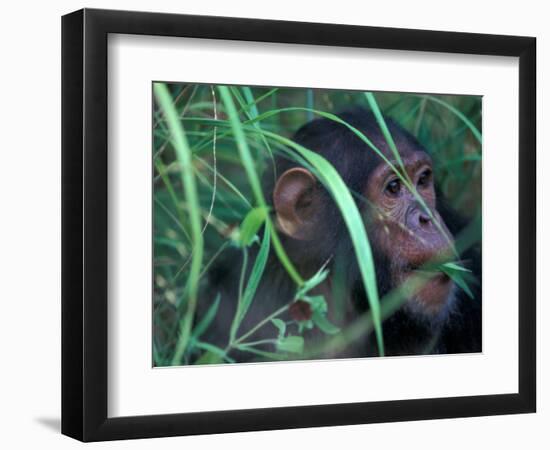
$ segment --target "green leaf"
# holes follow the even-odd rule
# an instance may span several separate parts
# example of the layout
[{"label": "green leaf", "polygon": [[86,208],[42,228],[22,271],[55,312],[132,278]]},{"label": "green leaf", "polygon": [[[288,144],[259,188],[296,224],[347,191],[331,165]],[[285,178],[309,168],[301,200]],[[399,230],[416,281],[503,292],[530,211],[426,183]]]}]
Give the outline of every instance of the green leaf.
[{"label": "green leaf", "polygon": [[464,123],[470,130],[479,143],[482,143],[482,137],[480,132],[477,128],[465,115],[452,105],[445,101],[435,97],[428,95],[423,96],[423,97],[444,107],[448,109],[461,119]]},{"label": "green leaf", "polygon": [[327,303],[323,295],[320,295],[316,296],[305,296],[300,299],[307,302],[311,305],[311,307],[312,311],[315,312],[326,313],[328,309]]},{"label": "green leaf", "polygon": [[[229,89],[227,86],[217,86],[229,117],[229,122],[239,151],[239,155],[257,204],[261,207],[267,208],[260,181],[254,163],[243,129],[239,116]],[[273,226],[271,228],[271,237],[275,251],[281,263],[294,282],[300,286],[303,284],[303,280],[288,257]],[[254,128],[257,132],[264,133],[260,128]],[[266,221],[271,222],[268,216]]]},{"label": "green leaf", "polygon": [[314,325],[313,321],[311,320],[307,320],[309,321],[300,321],[298,324],[298,331],[299,333],[303,333],[304,330],[309,330],[313,329]]},{"label": "green leaf", "polygon": [[374,261],[370,244],[362,218],[348,188],[336,170],[328,161],[318,154],[301,147],[300,152],[318,171],[321,181],[328,188],[340,210],[349,232],[354,248],[363,281],[371,308],[379,352],[383,356],[384,350],[378,290],[376,283]]},{"label": "green leaf", "polygon": [[239,244],[243,247],[249,246],[253,241],[258,231],[262,225],[265,221],[267,216],[267,209],[263,207],[257,207],[250,210],[242,222],[240,227],[239,238]]},{"label": "green leaf", "polygon": [[449,277],[473,300],[474,296],[468,285],[464,279],[456,274],[453,275],[449,274]]},{"label": "green leaf", "polygon": [[466,276],[470,276],[471,272],[470,270],[456,263],[452,262],[447,262],[439,266],[439,269],[449,276],[453,281],[457,285],[463,290],[464,290],[469,297],[473,299],[475,297],[471,291],[465,278]]},{"label": "green leaf", "polygon": [[219,355],[215,353],[207,351],[206,351],[195,361],[194,365],[216,364],[219,364],[223,362],[223,358]]},{"label": "green leaf", "polygon": [[325,280],[328,276],[329,270],[323,267],[314,275],[310,279],[306,280],[302,286],[298,291],[295,298],[303,298],[307,292],[317,286]]},{"label": "green leaf", "polygon": [[278,350],[281,351],[293,353],[302,353],[304,345],[304,338],[300,336],[289,336],[278,340],[277,347]]},{"label": "green leaf", "polygon": [[[228,362],[235,363],[235,360],[226,355],[226,352],[222,349],[212,344],[205,342],[199,341],[194,342],[194,347],[204,350],[213,355],[217,355],[217,362],[221,362],[226,359]],[[208,357],[204,355],[196,362],[198,363],[203,357],[208,360],[210,364],[215,362],[211,362],[214,358],[211,356]],[[202,362],[203,365],[206,362]]]},{"label": "green leaf", "polygon": [[244,94],[247,104],[245,109],[249,110],[252,117],[256,117],[259,115],[256,103],[254,97],[250,88],[248,87],[243,86],[241,88]]},{"label": "green leaf", "polygon": [[280,319],[276,318],[271,319],[271,320],[274,326],[277,328],[279,332],[278,337],[279,339],[284,338],[284,337],[286,330],[286,326],[285,322]]},{"label": "green leaf", "polygon": [[269,254],[270,246],[270,224],[266,223],[264,234],[260,248],[254,264],[246,287],[243,296],[243,302],[241,314],[241,321],[246,313],[253,299],[264,272]]},{"label": "green leaf", "polygon": [[237,350],[245,351],[262,357],[273,360],[285,360],[286,356],[271,352],[263,351],[247,345],[245,344],[241,344],[236,346]]},{"label": "green leaf", "polygon": [[221,296],[219,292],[214,301],[210,307],[207,312],[201,320],[195,327],[192,333],[192,339],[198,340],[200,336],[204,333],[214,318],[217,312],[220,302]]},{"label": "green leaf", "polygon": [[452,270],[464,272],[470,272],[472,271],[456,263],[450,262],[448,262],[441,265],[442,268],[446,268]]},{"label": "green leaf", "polygon": [[312,320],[324,333],[332,335],[339,333],[340,329],[328,321],[325,315],[318,312],[315,312],[312,317]]},{"label": "green leaf", "polygon": [[[457,265],[452,263],[448,263],[440,266],[441,270],[450,277],[452,281],[462,289],[470,298],[474,298],[473,294],[463,276],[470,273],[469,270]],[[453,266],[449,267],[449,265],[450,264]],[[457,268],[451,267],[456,266]]]},{"label": "green leaf", "polygon": [[231,326],[230,333],[230,341],[234,340],[239,327],[247,312],[252,302],[265,269],[270,249],[270,230],[271,226],[269,222],[266,222],[262,243],[249,277],[247,285],[237,307],[237,312]]},{"label": "green leaf", "polygon": [[372,111],[383,134],[385,139],[393,154],[398,164],[401,169],[403,174],[406,174],[402,160],[399,152],[396,146],[392,136],[387,126],[377,103],[374,96],[371,92],[366,92],[365,96]]},{"label": "green leaf", "polygon": [[[249,120],[253,120],[259,115],[255,100],[251,89],[244,86],[240,88],[244,94],[244,99],[237,88],[233,87],[232,86],[231,91],[241,106],[241,108]],[[268,152],[273,165],[274,177],[276,177],[275,168],[275,162],[273,152],[269,143],[264,135],[260,133],[260,137],[265,147]],[[259,121],[255,121],[251,123],[253,127],[260,131],[261,129]]]},{"label": "green leaf", "polygon": [[[273,89],[255,99],[254,100],[252,95],[249,96],[247,92],[245,91],[245,95],[247,98],[252,98],[252,101],[243,108],[244,111],[251,111],[251,107],[256,107],[256,111],[254,112],[253,110],[252,114],[258,115],[257,106],[258,104],[267,98],[274,95],[275,94],[279,91],[279,88],[273,88]],[[244,89],[249,89],[250,88],[246,88]],[[251,90],[250,93],[251,95]]]},{"label": "green leaf", "polygon": [[204,250],[204,244],[200,211],[200,205],[192,161],[192,153],[180,119],[167,86],[163,83],[154,83],[153,87],[155,96],[167,122],[172,137],[172,141],[181,170],[181,178],[188,205],[188,213],[193,247],[187,285],[188,298],[186,310],[180,323],[180,333],[172,361],[172,365],[180,364],[183,355],[188,345],[195,313],[200,275]]}]

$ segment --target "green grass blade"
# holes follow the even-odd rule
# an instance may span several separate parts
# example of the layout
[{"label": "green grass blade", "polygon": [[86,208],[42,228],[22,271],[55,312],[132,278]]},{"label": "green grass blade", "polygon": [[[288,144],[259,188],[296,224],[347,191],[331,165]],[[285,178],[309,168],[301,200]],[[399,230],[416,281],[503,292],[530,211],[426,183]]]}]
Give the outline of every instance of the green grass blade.
[{"label": "green grass blade", "polygon": [[260,350],[248,345],[244,344],[240,344],[235,348],[242,351],[248,352],[269,360],[278,360],[282,361],[287,359],[287,356],[283,354],[279,354],[271,352]]},{"label": "green grass blade", "polygon": [[171,182],[166,168],[164,164],[160,158],[156,158],[154,162],[156,168],[165,186],[176,209],[180,223],[185,225],[185,215],[182,209],[179,201],[176,194]]},{"label": "green grass blade", "polygon": [[365,96],[370,107],[387,142],[389,147],[398,164],[401,169],[404,176],[407,177],[407,174],[404,168],[404,165],[399,152],[396,146],[392,136],[383,117],[377,102],[374,96],[371,92],[365,92]]},{"label": "green grass blade", "polygon": [[257,109],[257,105],[263,101],[265,99],[276,94],[279,89],[280,88],[274,88],[270,90],[267,93],[263,94],[255,99],[252,96],[252,101],[246,105],[242,111],[246,110],[250,110],[253,106]]},{"label": "green grass blade", "polygon": [[258,207],[252,209],[245,217],[241,224],[239,232],[239,243],[242,247],[246,247],[250,245],[255,237],[258,231],[266,219],[268,214],[266,209],[262,207]]},{"label": "green grass blade", "polygon": [[[221,173],[217,172],[217,177],[233,192],[249,207],[253,207],[248,200],[238,189],[234,184]],[[214,173],[214,169],[207,161],[200,157],[195,155],[194,157],[211,172]]]},{"label": "green grass blade", "polygon": [[[314,108],[314,90],[310,88],[306,90],[306,105],[308,109],[313,110]],[[314,119],[313,112],[312,112],[311,111],[307,113],[307,120],[310,121]]]},{"label": "green grass blade", "polygon": [[470,130],[479,143],[482,143],[482,137],[481,133],[475,125],[460,111],[457,108],[445,101],[429,95],[422,96],[423,97],[440,105],[448,109],[452,112],[463,121]]},{"label": "green grass blade", "polygon": [[181,363],[181,359],[188,345],[197,304],[198,287],[204,249],[204,244],[201,229],[200,202],[199,204],[198,193],[194,176],[191,151],[167,86],[163,83],[155,83],[153,87],[157,101],[165,116],[172,138],[175,151],[181,167],[181,175],[187,202],[189,206],[189,221],[193,246],[193,251],[188,281],[188,300],[186,304],[186,310],[180,325],[180,333],[172,362],[173,366]]},{"label": "green grass blade", "polygon": [[370,245],[362,218],[348,188],[334,167],[325,159],[318,154],[302,147],[299,151],[317,170],[321,181],[329,190],[340,210],[349,232],[354,247],[364,286],[367,292],[375,326],[375,331],[380,355],[384,356],[384,350],[379,299],[374,262]]},{"label": "green grass blade", "polygon": [[282,338],[278,340],[277,345],[277,350],[279,351],[293,353],[303,353],[304,345],[304,338],[301,336],[288,336]]},{"label": "green grass blade", "polygon": [[266,266],[270,248],[270,224],[266,222],[263,238],[260,249],[253,266],[245,289],[241,297],[240,296],[235,316],[231,325],[230,334],[230,342],[234,341],[240,325],[246,314],[253,300],[262,277]]},{"label": "green grass blade", "polygon": [[[259,178],[256,172],[254,164],[237,111],[229,90],[227,86],[218,86],[219,91],[229,116],[231,126],[239,152],[243,166],[247,175],[254,196],[258,205],[262,207],[267,208]],[[276,254],[292,279],[299,286],[303,284],[303,280],[286,254],[279,239],[274,227],[271,227],[271,236]],[[256,130],[261,132],[264,130]]]},{"label": "green grass blade", "polygon": [[[211,364],[220,363],[224,360],[231,363],[235,363],[235,360],[229,357],[224,350],[212,344],[200,341],[197,341],[194,345],[195,347],[206,351],[207,353],[200,358],[195,364]],[[212,355],[214,355],[218,358],[213,358]]]},{"label": "green grass blade", "polygon": [[260,181],[256,171],[253,159],[249,149],[247,141],[243,131],[241,122],[239,117],[229,89],[225,86],[218,86],[219,91],[229,116],[229,120],[239,152],[242,163],[246,173],[254,196],[259,207],[260,206],[266,207],[262,189]]},{"label": "green grass blade", "polygon": [[474,296],[468,285],[467,281],[465,279],[467,275],[471,274],[471,270],[467,269],[461,265],[451,262],[443,264],[439,267],[447,276],[453,280],[456,285],[460,288],[472,299],[474,299]]},{"label": "green grass blade", "polygon": [[[242,105],[243,110],[249,119],[254,119],[259,116],[259,112],[256,105],[252,91],[249,87],[242,87],[243,94],[245,98],[249,105]],[[276,176],[275,167],[276,167],[273,152],[267,140],[263,134],[259,134],[261,139],[268,152],[269,156],[271,160],[273,171],[273,176],[275,180]],[[260,131],[260,121],[254,121],[252,125]]]},{"label": "green grass blade", "polygon": [[315,312],[312,317],[312,319],[316,326],[322,331],[327,334],[333,335],[339,333],[340,329],[331,323],[329,321],[325,315],[319,312]]},{"label": "green grass blade", "polygon": [[219,292],[214,301],[210,307],[207,312],[198,324],[194,327],[192,335],[192,339],[198,340],[207,329],[215,317],[218,309],[221,298],[221,294],[220,296]]},{"label": "green grass blade", "polygon": [[283,320],[276,318],[275,318],[271,320],[272,324],[277,328],[278,332],[278,337],[279,339],[284,337],[286,332],[286,324]]},{"label": "green grass blade", "polygon": [[246,287],[243,296],[242,308],[240,314],[240,321],[242,321],[250,306],[262,277],[266,266],[270,248],[270,236],[271,232],[269,223],[266,223],[263,240],[254,264]]},{"label": "green grass blade", "polygon": [[252,117],[257,117],[259,114],[255,100],[251,90],[249,87],[243,86],[241,88],[243,92],[246,102],[247,102],[246,107],[249,110]]}]

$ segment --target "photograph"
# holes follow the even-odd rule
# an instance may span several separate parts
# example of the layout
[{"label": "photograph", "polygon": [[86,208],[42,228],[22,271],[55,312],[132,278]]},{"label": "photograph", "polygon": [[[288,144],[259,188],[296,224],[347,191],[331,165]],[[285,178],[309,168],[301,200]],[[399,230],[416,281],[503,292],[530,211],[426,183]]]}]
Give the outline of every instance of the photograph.
[{"label": "photograph", "polygon": [[338,450],[347,445],[389,450],[550,449],[550,389],[543,388],[550,372],[550,275],[550,178],[543,175],[550,166],[550,112],[550,25],[543,1],[526,0],[495,9],[494,3],[465,0],[450,6],[433,0],[378,2],[221,1],[188,2],[131,0],[41,1],[6,2],[2,17],[3,156],[2,191],[2,360],[0,449],[82,449],[87,442],[94,449],[291,450]]},{"label": "photograph", "polygon": [[152,296],[152,367],[384,357],[482,353],[482,96],[445,93],[388,92],[269,86],[232,86],[156,80],[152,82],[153,289]]}]

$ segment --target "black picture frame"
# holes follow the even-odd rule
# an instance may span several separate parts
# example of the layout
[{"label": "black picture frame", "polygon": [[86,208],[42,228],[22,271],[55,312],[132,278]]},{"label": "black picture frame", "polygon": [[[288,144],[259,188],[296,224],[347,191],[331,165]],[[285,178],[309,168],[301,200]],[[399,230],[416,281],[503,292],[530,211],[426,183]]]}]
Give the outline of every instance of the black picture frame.
[{"label": "black picture frame", "polygon": [[[83,441],[92,441],[353,424],[536,412],[536,90],[536,38],[525,37],[264,20],[85,9],[62,17],[62,433]],[[107,38],[110,33],[301,44],[519,57],[519,288],[518,297],[519,357],[519,393],[306,406],[108,418],[107,343],[107,197]]]}]

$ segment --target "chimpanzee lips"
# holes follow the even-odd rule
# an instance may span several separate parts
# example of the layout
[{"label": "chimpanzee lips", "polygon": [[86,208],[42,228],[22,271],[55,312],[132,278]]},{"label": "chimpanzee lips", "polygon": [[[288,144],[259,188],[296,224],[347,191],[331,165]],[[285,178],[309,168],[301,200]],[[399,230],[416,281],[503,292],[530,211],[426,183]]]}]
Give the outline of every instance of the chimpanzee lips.
[{"label": "chimpanzee lips", "polygon": [[451,279],[446,273],[442,271],[440,265],[415,265],[409,264],[403,271],[403,283],[408,280],[413,284],[408,286],[413,290],[413,294],[411,298],[416,302],[422,304],[425,312],[434,315],[438,314],[449,300],[453,284]]},{"label": "chimpanzee lips", "polygon": [[417,274],[420,276],[425,276],[429,281],[436,282],[445,282],[450,281],[450,277],[444,272],[436,266],[426,267],[428,266],[418,266],[408,265],[404,271],[407,274]]},{"label": "chimpanzee lips", "polygon": [[442,266],[446,264],[454,261],[453,254],[449,251],[447,251],[438,253],[422,261],[409,261],[402,270],[407,273],[411,272],[430,273],[444,273]]},{"label": "chimpanzee lips", "polygon": [[437,267],[441,264],[408,264],[403,267],[403,272],[407,273],[414,272],[424,273],[427,274],[437,272],[443,272]]}]

